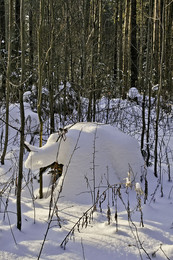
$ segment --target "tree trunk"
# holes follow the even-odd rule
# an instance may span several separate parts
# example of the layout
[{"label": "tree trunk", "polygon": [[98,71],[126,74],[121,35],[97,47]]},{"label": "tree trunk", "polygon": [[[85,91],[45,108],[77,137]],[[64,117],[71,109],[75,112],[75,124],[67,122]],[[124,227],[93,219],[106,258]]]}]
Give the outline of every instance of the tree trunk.
[{"label": "tree trunk", "polygon": [[126,97],[126,96],[128,89],[129,83],[128,85],[129,71],[129,25],[130,7],[130,1],[128,0],[126,0],[125,14],[124,29],[125,32],[124,33],[123,57],[123,81],[122,98],[125,99]]},{"label": "tree trunk", "polygon": [[123,14],[122,5],[122,1],[120,0],[119,7],[119,14],[118,31],[118,51],[119,49],[118,56],[118,83],[120,87],[119,90],[119,94],[121,98],[123,94],[122,86],[123,70],[123,43],[122,45],[123,41],[123,17],[122,12]]},{"label": "tree trunk", "polygon": [[49,97],[50,115],[50,133],[53,133],[55,129],[54,118],[54,80],[53,69],[54,65],[53,58],[53,46],[51,45],[54,45],[54,23],[53,6],[53,1],[51,0],[49,2],[49,15],[48,20],[49,24],[48,25],[50,29],[50,33],[48,39],[48,46],[52,47],[48,56],[48,79]]},{"label": "tree trunk", "polygon": [[159,25],[160,17],[160,0],[154,0],[154,6],[153,23],[154,21],[153,28],[153,62],[155,73],[154,77],[153,77],[155,85],[156,84],[157,84],[159,80],[159,57],[160,49],[159,51],[160,42],[159,44],[160,39],[160,35],[159,37],[160,31]]},{"label": "tree trunk", "polygon": [[145,42],[144,44],[145,39],[144,34],[144,11],[143,0],[141,0],[140,3],[140,17],[139,32],[140,36],[139,43],[139,64],[138,68],[139,66],[138,75],[138,88],[141,93],[143,91],[144,83],[144,75],[143,70],[144,54],[144,50]]},{"label": "tree trunk", "polygon": [[[143,34],[143,20],[144,16],[143,12],[144,12],[143,4],[143,0],[141,0],[140,19],[140,44],[139,61],[139,89],[143,91],[142,109],[142,125],[141,142],[141,152],[144,158],[145,158],[146,153],[145,155],[144,144],[145,139],[146,123],[145,115],[146,109],[145,105],[146,99],[146,86],[144,86],[144,82],[143,67],[143,56],[144,58],[143,51],[143,43],[144,39]],[[149,30],[149,22],[148,24],[148,32]]]},{"label": "tree trunk", "polygon": [[118,61],[117,63],[118,59],[117,57],[118,47],[118,0],[115,6],[114,23],[114,54],[113,69],[113,74],[114,82],[116,82],[117,74],[117,69]]},{"label": "tree trunk", "polygon": [[158,177],[157,171],[158,157],[158,153],[157,148],[158,150],[159,135],[158,137],[159,124],[160,106],[160,100],[162,88],[163,82],[163,71],[164,57],[165,39],[165,0],[163,0],[162,20],[161,22],[162,34],[162,45],[160,61],[160,72],[159,83],[159,87],[157,97],[156,115],[155,132],[155,141],[154,154],[155,158],[154,163],[154,173],[155,177]]},{"label": "tree trunk", "polygon": [[[42,109],[42,94],[43,76],[43,69],[42,50],[42,38],[43,22],[44,4],[44,0],[40,0],[39,15],[39,19],[38,38],[38,91],[37,110],[40,126],[39,136],[40,140],[39,141],[39,145],[41,148],[42,144],[43,128]],[[40,189],[39,191],[40,199],[43,198],[43,181],[41,169],[40,170]]]},{"label": "tree trunk", "polygon": [[20,132],[20,143],[19,162],[19,171],[18,175],[17,194],[17,227],[20,231],[21,229],[22,222],[21,209],[21,194],[22,188],[23,168],[23,162],[24,142],[24,137],[25,121],[25,117],[23,99],[23,86],[25,71],[25,50],[24,31],[24,26],[25,22],[24,15],[24,1],[22,0],[20,0],[20,36],[21,56],[21,84],[19,88],[19,92],[20,112],[21,127]]},{"label": "tree trunk", "polygon": [[[173,73],[173,67],[172,62],[173,58],[173,47],[172,49],[173,43],[173,32],[172,28],[173,20],[172,16],[173,12],[173,3],[171,4],[169,4],[170,0],[167,0],[165,12],[165,35],[166,39],[165,46],[165,76],[166,90],[164,94],[165,94],[166,98],[168,101],[172,100],[173,102],[173,79],[172,81]],[[171,68],[172,66],[172,69],[169,68]]]},{"label": "tree trunk", "polygon": [[34,65],[34,43],[33,38],[34,40],[33,29],[33,0],[30,0],[29,18],[29,40],[28,38],[29,42],[29,69],[30,73],[29,84],[30,88],[31,88],[34,82],[33,79],[34,67],[33,69]]},{"label": "tree trunk", "polygon": [[151,114],[151,83],[150,81],[152,77],[151,71],[152,73],[152,56],[153,58],[152,51],[152,28],[151,24],[152,10],[152,1],[150,0],[149,9],[148,27],[147,34],[147,49],[146,64],[146,68],[145,75],[146,81],[145,79],[146,84],[145,86],[146,92],[148,89],[148,118],[147,122],[146,141],[146,148],[147,152],[146,161],[146,165],[149,166],[150,154],[150,124],[151,118],[150,120]]},{"label": "tree trunk", "polygon": [[131,0],[131,87],[137,87],[138,71],[138,63],[137,65],[138,57],[137,45],[136,36],[137,32],[136,15],[136,0]]},{"label": "tree trunk", "polygon": [[1,158],[1,164],[4,165],[4,162],[7,149],[8,143],[9,124],[9,96],[10,92],[9,90],[10,86],[10,82],[11,66],[11,52],[12,44],[11,46],[12,36],[12,16],[13,0],[10,0],[9,3],[9,12],[8,29],[8,58],[7,63],[6,80],[6,116],[5,133],[5,139],[3,152]]},{"label": "tree trunk", "polygon": [[5,72],[4,65],[5,57],[4,53],[5,49],[5,4],[4,0],[0,0],[0,100],[2,100],[5,96]]}]

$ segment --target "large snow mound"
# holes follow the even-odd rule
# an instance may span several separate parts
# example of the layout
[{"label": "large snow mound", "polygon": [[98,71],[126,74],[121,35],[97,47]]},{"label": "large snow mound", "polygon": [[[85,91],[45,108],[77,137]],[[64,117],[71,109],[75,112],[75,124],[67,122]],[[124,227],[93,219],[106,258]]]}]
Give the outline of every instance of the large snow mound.
[{"label": "large snow mound", "polygon": [[137,140],[125,134],[118,129],[110,125],[94,123],[78,123],[68,128],[69,128],[65,139],[57,142],[58,138],[58,133],[52,134],[45,145],[40,148],[35,147],[28,144],[31,150],[25,163],[25,167],[35,170],[48,165],[56,161],[64,165],[63,174],[65,176],[62,193],[62,198],[66,200],[78,202],[82,203],[83,201],[87,201],[86,194],[91,198],[92,191],[100,188],[101,187],[105,187],[109,184],[124,183],[128,172],[130,171],[132,179],[139,180],[141,173],[141,168],[144,164],[140,151]]}]

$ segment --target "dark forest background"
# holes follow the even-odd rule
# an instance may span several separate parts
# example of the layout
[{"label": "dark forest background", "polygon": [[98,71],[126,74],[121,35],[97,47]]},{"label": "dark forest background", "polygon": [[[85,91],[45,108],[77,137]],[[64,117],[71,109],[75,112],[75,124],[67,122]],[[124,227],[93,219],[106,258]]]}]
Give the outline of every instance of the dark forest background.
[{"label": "dark forest background", "polygon": [[[84,0],[63,1],[43,0],[38,1],[0,0],[0,100],[5,100],[9,91],[9,102],[17,102],[19,98],[19,92],[22,87],[23,91],[32,90],[33,84],[39,93],[43,87],[49,91],[49,111],[52,116],[54,112],[54,99],[69,96],[68,85],[69,83],[79,101],[81,96],[89,99],[87,114],[88,121],[95,121],[96,101],[103,96],[107,96],[111,98],[126,98],[128,90],[132,87],[136,87],[140,93],[154,96],[158,94],[159,86],[161,90],[161,95],[166,102],[173,99],[172,75],[173,67],[173,46],[172,42],[173,36],[173,4],[171,0]],[[60,113],[68,114],[67,98],[64,98]],[[80,122],[81,103],[77,102]],[[38,104],[43,99],[40,94],[38,98]],[[58,87],[63,84],[63,88]],[[54,128],[52,119],[52,129]],[[22,14],[20,11],[22,6]]]}]

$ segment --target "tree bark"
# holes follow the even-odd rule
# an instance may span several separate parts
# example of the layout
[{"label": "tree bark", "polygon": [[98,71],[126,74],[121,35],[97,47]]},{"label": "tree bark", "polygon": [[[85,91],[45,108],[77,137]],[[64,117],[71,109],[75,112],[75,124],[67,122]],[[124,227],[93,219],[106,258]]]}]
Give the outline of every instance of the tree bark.
[{"label": "tree bark", "polygon": [[5,139],[3,152],[1,156],[1,164],[4,165],[4,162],[7,150],[8,143],[9,125],[9,105],[10,83],[11,65],[11,56],[12,42],[11,44],[12,38],[12,16],[13,0],[10,0],[9,3],[9,12],[8,29],[8,56],[7,63],[6,80],[6,116],[5,133]]},{"label": "tree bark", "polygon": [[[44,5],[44,0],[40,0],[39,13],[39,19],[38,38],[38,94],[37,107],[37,111],[40,125],[39,136],[39,145],[41,148],[42,144],[43,128],[42,109],[42,94],[43,76],[43,69],[42,50],[42,37],[43,23]],[[43,182],[42,173],[40,169],[40,187],[39,191],[40,199],[43,198]]]},{"label": "tree bark", "polygon": [[29,69],[30,73],[29,84],[30,88],[31,88],[34,82],[33,78],[34,78],[34,49],[34,42],[33,25],[33,0],[30,0],[29,18],[29,40],[28,38],[29,42]]},{"label": "tree bark", "polygon": [[119,14],[118,31],[118,51],[119,49],[118,56],[118,85],[120,86],[119,89],[119,96],[122,97],[123,93],[122,85],[123,73],[123,43],[122,45],[123,41],[123,14],[122,1],[120,0],[119,3]]},{"label": "tree bark", "polygon": [[[158,157],[158,150],[157,152],[159,139],[158,133],[159,127],[160,105],[160,100],[162,88],[163,82],[163,69],[164,57],[165,39],[165,0],[163,0],[162,18],[161,24],[162,32],[162,45],[160,61],[160,72],[159,83],[159,87],[157,96],[156,113],[155,131],[155,140],[154,155],[155,159],[154,160],[154,173],[155,177],[158,177],[157,171]],[[160,177],[161,179],[161,176]]]},{"label": "tree bark", "polygon": [[21,56],[21,83],[19,88],[19,92],[20,112],[21,127],[20,132],[20,143],[19,162],[19,171],[18,175],[17,192],[17,227],[20,231],[21,229],[22,223],[21,204],[22,181],[23,177],[23,162],[24,142],[24,137],[25,121],[25,117],[23,99],[23,86],[25,71],[25,50],[24,31],[24,26],[25,22],[24,15],[24,1],[22,0],[20,0],[20,36]]},{"label": "tree bark", "polygon": [[53,55],[54,37],[54,23],[53,6],[53,1],[51,0],[49,2],[49,12],[48,25],[50,29],[50,31],[48,39],[48,46],[52,47],[48,56],[48,79],[49,97],[50,115],[50,133],[53,133],[55,129],[54,118],[54,81],[53,71],[54,63]]},{"label": "tree bark", "polygon": [[123,86],[124,84],[122,91],[122,98],[125,99],[127,94],[129,83],[128,84],[129,74],[129,25],[130,7],[130,1],[128,0],[126,0],[125,14],[124,29],[124,35],[123,52]]},{"label": "tree bark", "polygon": [[148,20],[147,39],[147,49],[146,64],[145,79],[146,77],[145,83],[146,81],[145,90],[148,91],[148,118],[147,122],[146,141],[146,148],[147,152],[146,161],[146,165],[149,166],[150,154],[150,131],[151,113],[151,83],[150,81],[152,77],[152,74],[151,74],[153,66],[152,67],[153,58],[152,60],[153,55],[152,48],[152,27],[151,23],[152,11],[152,1],[150,0],[149,5],[149,16]]},{"label": "tree bark", "polygon": [[2,100],[5,96],[5,70],[4,65],[5,57],[4,52],[5,54],[5,4],[4,0],[0,0],[0,100]]},{"label": "tree bark", "polygon": [[137,32],[136,15],[136,0],[131,0],[131,87],[137,87],[138,71],[138,65],[137,63],[138,59],[137,42],[136,38]]}]

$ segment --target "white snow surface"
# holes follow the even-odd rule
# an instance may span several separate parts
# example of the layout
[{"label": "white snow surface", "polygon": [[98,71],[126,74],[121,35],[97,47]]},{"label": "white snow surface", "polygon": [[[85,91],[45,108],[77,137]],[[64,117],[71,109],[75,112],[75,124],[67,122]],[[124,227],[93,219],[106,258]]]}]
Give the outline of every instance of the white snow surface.
[{"label": "white snow surface", "polygon": [[[107,125],[79,123],[69,128],[65,142],[62,138],[61,143],[57,143],[57,133],[50,136],[45,146],[39,149],[36,145],[29,147],[32,151],[25,162],[26,166],[33,169],[23,168],[23,184],[21,201],[22,209],[22,228],[20,232],[16,227],[17,220],[16,213],[16,187],[15,182],[18,172],[18,161],[17,152],[19,148],[18,144],[14,142],[5,159],[5,165],[0,165],[0,260],[37,260],[48,228],[51,199],[50,193],[51,189],[50,184],[51,175],[46,171],[43,176],[44,194],[43,200],[38,198],[39,183],[36,178],[40,172],[36,169],[42,165],[46,165],[56,160],[58,155],[58,162],[64,164],[63,175],[58,180],[55,189],[51,211],[55,209],[48,231],[40,258],[42,260],[93,260],[97,259],[102,260],[145,260],[149,259],[164,260],[173,259],[173,183],[168,180],[166,160],[162,162],[162,183],[153,175],[153,167],[146,169],[148,185],[148,198],[144,205],[144,193],[145,183],[138,180],[143,162],[136,140],[124,134],[116,128]],[[95,165],[95,174],[96,180],[95,191],[106,191],[100,198],[100,202],[104,200],[100,208],[98,202],[97,209],[86,226],[85,220],[90,217],[93,192],[93,165]],[[19,128],[19,106],[14,104],[10,108],[10,122]],[[30,110],[29,106],[25,103],[26,113],[31,116],[31,123],[34,128],[37,121],[37,115]],[[129,162],[136,176],[135,184],[131,186],[131,181],[129,177]],[[70,230],[73,230],[64,251],[60,246]],[[168,136],[169,142],[170,156],[173,149],[173,136]],[[173,177],[173,165],[170,157],[171,180]],[[10,128],[10,137],[16,136],[15,130]],[[108,184],[112,185],[118,183],[113,193],[112,187],[108,189]],[[108,211],[110,207],[110,222],[108,225]],[[141,211],[143,218],[143,228],[141,224]],[[130,211],[130,222],[127,211],[128,207]],[[126,186],[118,184],[122,181]],[[62,193],[59,192],[63,183]],[[26,141],[30,141],[29,134]],[[74,225],[80,220],[79,225]],[[85,184],[88,178],[88,186]],[[55,207],[54,201],[58,202]],[[84,215],[88,210],[88,215]]]},{"label": "white snow surface", "polygon": [[33,147],[27,143],[31,150],[25,163],[25,167],[34,170],[47,166],[56,161],[59,163],[64,165],[64,180],[62,196],[64,200],[82,203],[91,203],[91,195],[87,187],[88,181],[92,187],[96,186],[97,188],[111,184],[125,183],[125,179],[129,171],[131,175],[131,180],[139,180],[144,162],[141,155],[137,141],[116,128],[110,125],[94,123],[78,123],[67,127],[68,131],[65,138],[57,142],[58,138],[58,133],[52,134],[48,139],[46,144],[42,148]]}]

